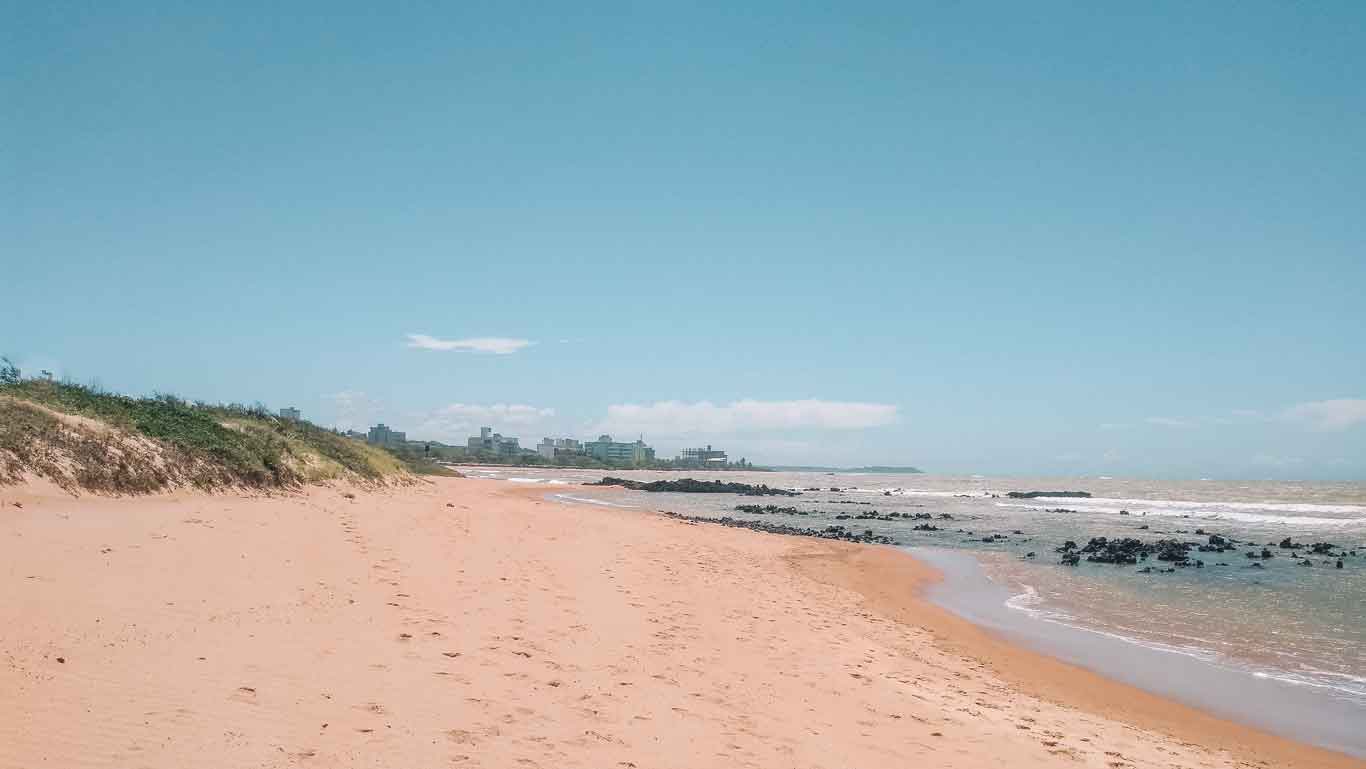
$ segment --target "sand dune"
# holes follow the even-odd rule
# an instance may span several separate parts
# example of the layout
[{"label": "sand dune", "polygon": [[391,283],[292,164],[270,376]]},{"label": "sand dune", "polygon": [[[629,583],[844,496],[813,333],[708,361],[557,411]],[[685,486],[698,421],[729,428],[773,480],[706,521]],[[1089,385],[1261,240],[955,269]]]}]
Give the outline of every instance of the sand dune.
[{"label": "sand dune", "polygon": [[1015,652],[916,601],[914,584],[933,575],[902,553],[690,524],[636,511],[544,502],[537,491],[489,481],[442,479],[419,488],[383,493],[331,487],[274,497],[175,495],[130,499],[72,498],[50,488],[0,489],[0,767],[737,767],[1230,767],[1260,761],[1273,766],[1354,767],[1361,763],[1215,721],[1058,665]]}]

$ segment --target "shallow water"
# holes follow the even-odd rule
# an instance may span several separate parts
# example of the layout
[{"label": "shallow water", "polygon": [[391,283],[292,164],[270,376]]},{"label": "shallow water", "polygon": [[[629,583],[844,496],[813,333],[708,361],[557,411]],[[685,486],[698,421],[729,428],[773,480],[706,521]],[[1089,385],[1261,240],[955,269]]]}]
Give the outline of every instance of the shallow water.
[{"label": "shallow water", "polygon": [[[900,546],[946,548],[970,552],[1002,592],[1001,607],[1027,620],[1091,631],[1301,689],[1311,696],[1366,707],[1366,484],[1347,483],[1186,481],[1172,482],[1099,478],[996,478],[820,473],[692,473],[693,476],[799,489],[822,488],[795,498],[577,490],[572,496],[629,507],[717,517],[722,516],[815,528],[836,525],[893,537]],[[1210,533],[1247,543],[1228,553],[1190,553],[1206,565],[1163,573],[1169,565],[1152,560],[1132,567],[1083,562],[1077,567],[1060,566],[1055,548],[1069,539],[1081,544],[1096,536],[1205,542]],[[488,475],[533,483],[597,480],[603,472],[488,468]],[[1304,543],[1328,542],[1358,554],[1337,560],[1277,547],[1285,537]],[[873,511],[911,515],[929,513],[939,532],[913,531],[926,520],[838,520],[834,517]],[[736,504],[775,504],[812,512],[807,516],[751,515],[733,510]],[[1078,490],[1091,492],[1092,498],[1008,499],[1007,491]],[[1255,568],[1245,554],[1266,546],[1276,555]],[[682,473],[616,472],[635,479],[678,478]],[[1313,566],[1297,565],[1307,556]]]},{"label": "shallow water", "polygon": [[967,552],[918,547],[910,549],[919,558],[937,567],[946,578],[930,588],[928,598],[977,624],[991,628],[1012,641],[1124,682],[1228,718],[1297,740],[1366,758],[1366,702],[1355,698],[1325,696],[1322,691],[1297,685],[1279,678],[1248,675],[1244,668],[1226,665],[1219,655],[1193,647],[1140,642],[1132,636],[1085,628],[1065,617],[1057,621],[1046,615],[1013,611],[1020,597],[987,576],[979,563]]}]

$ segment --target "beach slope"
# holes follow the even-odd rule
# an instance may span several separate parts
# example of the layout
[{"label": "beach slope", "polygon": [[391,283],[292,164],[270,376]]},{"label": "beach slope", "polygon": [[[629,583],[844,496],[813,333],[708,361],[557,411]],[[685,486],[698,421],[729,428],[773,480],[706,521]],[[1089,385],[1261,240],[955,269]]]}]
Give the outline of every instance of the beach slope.
[{"label": "beach slope", "polygon": [[[1107,686],[1103,679],[1069,678],[1065,667],[1038,667],[1057,686],[1037,692],[1030,674],[1004,675],[1001,667],[1028,667],[1037,657],[1009,655],[915,599],[916,584],[934,576],[912,558],[894,551],[691,524],[643,511],[543,500],[544,490],[491,481],[440,478],[411,487],[363,490],[337,484],[284,494],[248,496],[183,493],[131,498],[79,497],[36,485],[0,488],[0,767],[358,766],[587,767],[1107,767],[1360,766],[1360,762],[1205,718],[1187,728],[1146,722],[1142,713],[1069,702],[1070,685]],[[1106,689],[1119,702],[1131,690]]]}]

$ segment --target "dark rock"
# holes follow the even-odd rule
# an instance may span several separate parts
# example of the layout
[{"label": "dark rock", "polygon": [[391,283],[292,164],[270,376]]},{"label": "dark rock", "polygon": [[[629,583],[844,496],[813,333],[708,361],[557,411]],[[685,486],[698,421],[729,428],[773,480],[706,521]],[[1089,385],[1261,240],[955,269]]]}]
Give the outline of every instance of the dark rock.
[{"label": "dark rock", "polygon": [[687,516],[667,511],[666,516],[694,523],[708,523],[774,534],[810,537],[868,544],[897,544],[893,538],[875,534],[870,528],[859,534],[848,530],[843,525],[831,525],[822,529],[804,528],[775,523],[735,519],[728,516],[720,518],[713,518],[702,516]]},{"label": "dark rock", "polygon": [[1090,498],[1092,493],[1083,491],[1036,491],[1022,492],[1012,491],[1007,494],[1008,498],[1021,499],[1031,499],[1043,497],[1076,498]]},{"label": "dark rock", "polygon": [[752,514],[772,514],[795,515],[807,515],[808,511],[802,511],[792,507],[782,507],[773,505],[742,504],[734,506],[734,510]]},{"label": "dark rock", "polygon": [[592,486],[619,486],[634,490],[650,492],[703,493],[730,493],[751,496],[798,496],[799,492],[759,485],[753,485],[733,482],[705,481],[688,478],[676,480],[663,480],[648,482],[636,481],[608,476],[597,482],[585,484]]}]

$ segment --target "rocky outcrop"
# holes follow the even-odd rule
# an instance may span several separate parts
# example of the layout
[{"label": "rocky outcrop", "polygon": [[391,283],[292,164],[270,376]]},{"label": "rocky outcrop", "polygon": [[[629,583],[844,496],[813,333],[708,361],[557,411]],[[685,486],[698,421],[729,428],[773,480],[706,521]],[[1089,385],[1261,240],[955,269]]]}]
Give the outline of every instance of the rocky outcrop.
[{"label": "rocky outcrop", "polygon": [[1203,568],[1203,561],[1190,561],[1189,552],[1194,544],[1174,539],[1165,539],[1150,543],[1131,537],[1117,538],[1095,537],[1079,548],[1074,541],[1068,540],[1055,551],[1062,554],[1061,563],[1065,565],[1078,565],[1083,554],[1089,562],[1119,565],[1135,565],[1151,557],[1183,567],[1188,566]]},{"label": "rocky outcrop", "polygon": [[734,510],[745,513],[762,515],[766,514],[773,515],[793,515],[806,516],[810,512],[791,507],[782,507],[774,505],[743,504],[734,506]]},{"label": "rocky outcrop", "polygon": [[1042,497],[1049,498],[1053,497],[1072,498],[1088,498],[1092,496],[1090,492],[1080,491],[1032,491],[1024,492],[1012,491],[1007,494],[1008,498],[1019,499],[1033,499]]},{"label": "rocky outcrop", "polygon": [[753,485],[735,482],[707,481],[688,478],[676,480],[663,480],[648,482],[638,481],[608,476],[599,481],[586,484],[592,486],[618,486],[634,490],[650,492],[699,493],[726,493],[750,496],[800,496],[799,492],[762,485]]},{"label": "rocky outcrop", "polygon": [[669,517],[695,523],[708,523],[774,534],[809,537],[867,544],[896,544],[895,540],[889,536],[875,534],[870,528],[861,532],[850,531],[841,525],[828,526],[820,529],[798,527],[781,524],[737,519],[729,517],[713,518],[701,516],[686,516],[671,512],[665,514]]}]

